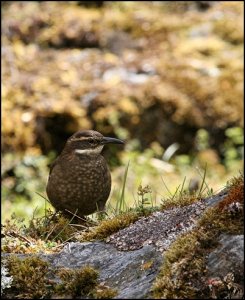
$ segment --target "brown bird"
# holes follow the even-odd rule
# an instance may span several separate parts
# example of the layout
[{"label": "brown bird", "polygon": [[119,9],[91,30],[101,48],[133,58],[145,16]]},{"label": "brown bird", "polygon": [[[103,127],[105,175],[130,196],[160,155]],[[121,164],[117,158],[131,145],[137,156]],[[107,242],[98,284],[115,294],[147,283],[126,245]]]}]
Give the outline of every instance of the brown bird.
[{"label": "brown bird", "polygon": [[82,218],[97,211],[103,211],[111,189],[111,175],[105,159],[101,154],[101,152],[105,144],[124,144],[124,142],[118,139],[109,137],[105,137],[99,132],[91,130],[86,130],[82,131],[79,131],[74,134],[68,139],[64,148],[60,155],[52,164],[50,168],[50,172],[46,190],[49,199],[52,205],[59,211],[75,214]]}]

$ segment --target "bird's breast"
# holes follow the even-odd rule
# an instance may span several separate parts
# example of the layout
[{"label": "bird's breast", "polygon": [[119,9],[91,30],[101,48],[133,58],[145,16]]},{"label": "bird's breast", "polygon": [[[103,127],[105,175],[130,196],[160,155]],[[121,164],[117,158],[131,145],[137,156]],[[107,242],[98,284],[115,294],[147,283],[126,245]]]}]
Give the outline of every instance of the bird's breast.
[{"label": "bird's breast", "polygon": [[58,164],[54,167],[50,176],[49,181],[51,181],[55,184],[64,188],[69,186],[71,190],[78,190],[83,193],[91,193],[99,192],[106,188],[110,187],[111,183],[111,176],[106,162],[103,156],[98,156],[97,158],[89,159],[74,158],[70,160],[63,161],[63,162]]}]

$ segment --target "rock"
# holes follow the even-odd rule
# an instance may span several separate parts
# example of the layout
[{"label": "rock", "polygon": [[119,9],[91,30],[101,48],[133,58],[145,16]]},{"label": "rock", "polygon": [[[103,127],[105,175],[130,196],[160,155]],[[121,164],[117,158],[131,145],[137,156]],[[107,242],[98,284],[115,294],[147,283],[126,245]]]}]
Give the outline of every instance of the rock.
[{"label": "rock", "polygon": [[196,225],[197,220],[206,208],[204,201],[200,201],[183,207],[175,207],[162,211],[157,211],[147,217],[140,218],[139,220],[127,227],[111,235],[107,238],[107,242],[115,245],[120,250],[135,250],[147,244],[153,245],[161,252],[166,251],[175,240],[181,235],[193,229]]},{"label": "rock", "polygon": [[208,255],[207,262],[207,271],[206,275],[208,279],[209,287],[212,293],[212,298],[217,298],[216,295],[222,292],[227,295],[228,294],[229,299],[244,299],[244,235],[239,235],[221,234],[219,240],[220,245],[213,251]]},{"label": "rock", "polygon": [[59,254],[45,255],[39,256],[43,259],[48,261],[53,267],[78,268],[86,265],[90,265],[99,271],[99,281],[104,282],[109,286],[116,289],[118,292],[117,299],[145,299],[149,293],[152,284],[162,263],[162,256],[153,246],[147,245],[138,250],[125,252],[119,251],[109,244],[105,244],[104,242],[87,242],[85,243],[69,243]]},{"label": "rock", "polygon": [[[235,235],[221,234],[219,241],[220,245],[213,251],[209,255],[207,260],[208,276],[213,277],[224,277],[230,272],[235,273],[239,273],[243,278],[244,270],[244,235]],[[243,280],[239,283],[243,284]]]}]

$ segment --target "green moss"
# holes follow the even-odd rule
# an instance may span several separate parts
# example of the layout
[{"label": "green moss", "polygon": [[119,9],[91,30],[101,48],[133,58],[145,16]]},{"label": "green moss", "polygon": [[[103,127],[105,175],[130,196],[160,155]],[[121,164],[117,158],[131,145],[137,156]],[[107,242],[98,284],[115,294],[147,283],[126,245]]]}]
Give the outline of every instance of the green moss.
[{"label": "green moss", "polygon": [[4,225],[2,227],[2,233],[4,237],[1,249],[5,252],[10,253],[35,253],[41,251],[55,252],[60,245],[62,243],[67,240],[72,240],[74,235],[77,231],[74,226],[71,225],[71,220],[65,218],[59,213],[54,213],[52,210],[48,209],[45,212],[45,216],[41,217],[35,217],[33,216],[28,225],[23,224],[23,218],[19,218],[12,214],[11,219],[6,220]]},{"label": "green moss", "polygon": [[70,295],[74,298],[81,297],[88,297],[91,299],[108,299],[112,298],[117,294],[116,290],[112,289],[107,286],[98,283],[98,272],[93,268],[89,266],[86,266],[76,270],[64,269],[59,270],[58,274],[62,281],[62,283],[57,285],[55,288],[57,295]]},{"label": "green moss", "polygon": [[53,212],[53,211],[48,209],[45,213],[45,216],[38,218],[33,218],[30,221],[29,225],[26,229],[26,233],[32,237],[32,238],[36,239],[40,238],[44,240],[56,241],[60,241],[62,242],[68,239],[70,239],[75,230],[70,224],[71,219],[72,218],[68,219],[61,215],[63,214]]},{"label": "green moss", "polygon": [[100,284],[101,285],[98,285],[95,292],[94,291],[94,295],[95,299],[110,299],[114,298],[117,294],[117,291],[116,290],[104,285]]},{"label": "green moss", "polygon": [[242,189],[244,185],[244,176],[242,173],[238,176],[236,176],[232,178],[227,182],[227,186],[228,188],[232,188],[235,187],[240,188]]},{"label": "green moss", "polygon": [[174,299],[195,298],[196,293],[195,288],[193,285],[193,278],[198,274],[203,272],[205,268],[203,257],[202,253],[196,253],[197,247],[200,244],[198,240],[197,234],[191,233],[193,234],[188,234],[178,239],[171,247],[166,253],[164,263],[162,269],[155,282],[153,286],[153,294],[156,299],[162,298],[169,299]]},{"label": "green moss", "polygon": [[161,210],[169,209],[173,207],[181,207],[189,205],[199,200],[199,198],[194,194],[185,193],[177,197],[171,197],[163,200],[161,206]]},{"label": "green moss", "polygon": [[72,296],[72,298],[83,297],[88,297],[91,299],[107,299],[112,298],[117,294],[116,290],[102,284],[98,284],[98,277],[99,273],[93,268],[89,266],[85,266],[75,270],[63,268],[61,269],[53,270],[53,275],[61,279],[61,283],[49,279],[51,271],[50,272],[48,263],[35,256],[21,259],[16,256],[12,255],[7,260],[6,266],[9,270],[9,274],[13,279],[10,289],[6,289],[7,291],[5,295],[9,298],[37,299],[55,297],[68,297]]},{"label": "green moss", "polygon": [[98,272],[91,267],[87,266],[84,267],[76,270],[65,269],[61,269],[58,273],[58,274],[62,281],[62,283],[56,286],[56,291],[60,294],[64,295],[65,294],[72,295],[73,299],[74,297],[85,296],[90,296],[93,292],[97,284],[98,274]]},{"label": "green moss", "polygon": [[181,299],[185,298],[192,299],[207,299],[211,297],[209,289],[205,280],[206,264],[206,257],[217,244],[218,238],[222,233],[239,234],[243,234],[243,225],[244,219],[242,206],[236,210],[231,210],[230,204],[235,201],[243,204],[243,178],[242,176],[233,180],[228,194],[219,205],[206,211],[198,224],[195,230],[181,237],[174,242],[165,254],[163,266],[152,287],[153,297],[157,299],[161,298],[168,299]]},{"label": "green moss", "polygon": [[7,260],[7,265],[9,270],[9,274],[13,277],[13,281],[11,285],[11,290],[15,295],[17,294],[16,298],[33,299],[42,298],[46,298],[51,294],[47,288],[49,281],[47,277],[48,267],[48,263],[35,256],[24,259],[22,260],[12,254]]},{"label": "green moss", "polygon": [[88,232],[83,234],[82,236],[82,240],[86,240],[103,239],[112,234],[126,227],[135,222],[139,219],[140,215],[140,214],[134,211],[129,211],[131,212],[122,213],[116,216],[111,219],[101,221],[101,222],[97,227],[93,228]]}]

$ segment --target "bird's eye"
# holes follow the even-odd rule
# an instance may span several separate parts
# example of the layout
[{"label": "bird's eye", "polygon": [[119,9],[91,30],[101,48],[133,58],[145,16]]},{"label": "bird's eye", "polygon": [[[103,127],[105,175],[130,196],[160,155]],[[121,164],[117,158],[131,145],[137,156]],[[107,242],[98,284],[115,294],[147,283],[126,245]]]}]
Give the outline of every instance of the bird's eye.
[{"label": "bird's eye", "polygon": [[89,144],[94,145],[96,142],[94,139],[88,139]]}]

